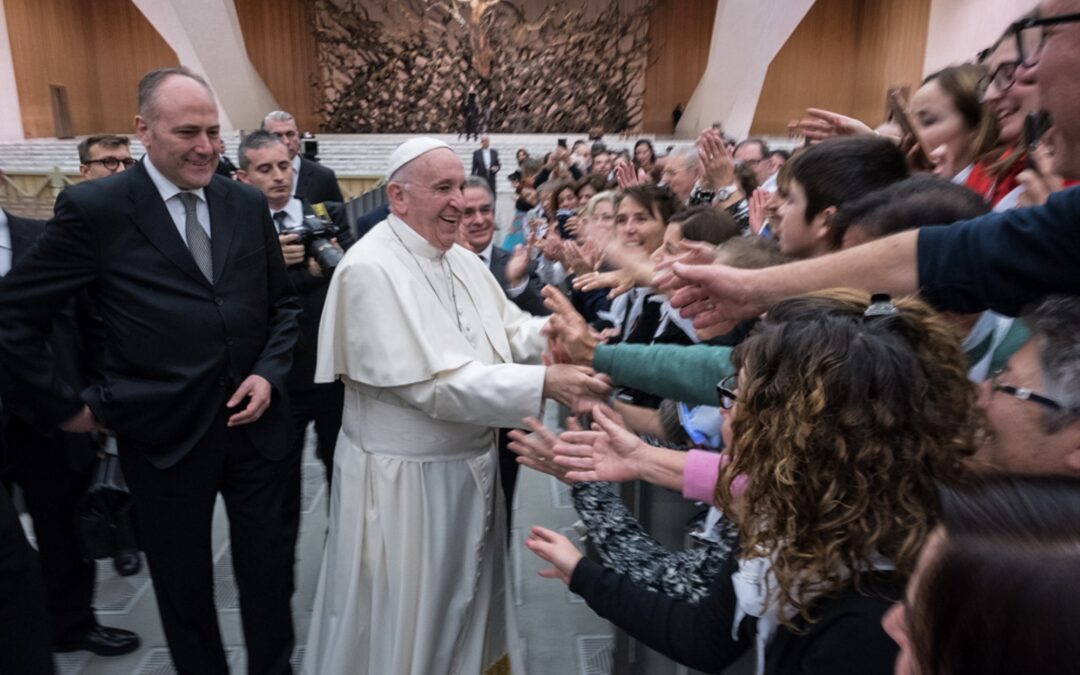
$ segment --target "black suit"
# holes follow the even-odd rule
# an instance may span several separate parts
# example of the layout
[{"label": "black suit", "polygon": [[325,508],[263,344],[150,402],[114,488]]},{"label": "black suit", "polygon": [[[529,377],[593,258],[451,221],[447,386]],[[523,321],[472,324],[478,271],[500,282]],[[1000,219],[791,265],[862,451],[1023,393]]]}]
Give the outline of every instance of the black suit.
[{"label": "black suit", "polygon": [[[205,191],[210,220],[214,283],[202,275],[142,162],[126,172],[66,189],[58,198],[54,216],[36,246],[0,285],[0,354],[17,382],[32,394],[41,419],[55,426],[80,411],[85,401],[101,423],[116,433],[121,464],[134,498],[162,620],[175,665],[180,672],[225,673],[227,668],[214,610],[210,529],[217,492],[225,496],[251,672],[286,672],[294,640],[290,607],[295,539],[299,521],[299,457],[290,456],[290,420],[283,394],[298,330],[299,305],[285,270],[278,239],[264,197],[255,189],[215,175]],[[105,324],[104,381],[79,393],[61,377],[42,339],[52,309],[85,287],[89,289]],[[274,388],[273,402],[257,422],[228,428],[225,402],[237,385],[250,374],[262,375]]]},{"label": "black suit", "polygon": [[[551,312],[544,306],[541,291],[543,284],[535,274],[535,263],[530,261],[528,271],[528,286],[519,296],[510,299],[524,311],[537,316],[548,316]],[[508,283],[506,277],[505,269],[512,256],[511,251],[493,245],[489,267],[504,292],[508,291]]]},{"label": "black suit", "polygon": [[496,174],[500,167],[497,151],[490,148],[491,158],[490,167],[485,165],[483,158],[483,149],[474,150],[472,160],[471,175],[481,177],[488,181],[493,193],[496,191]]},{"label": "black suit", "polygon": [[50,642],[49,618],[46,611],[46,596],[37,555],[28,542],[11,499],[4,487],[0,484],[0,673],[17,673],[21,675],[52,675],[54,671]]},{"label": "black suit", "polygon": [[[289,277],[298,292],[303,310],[299,318],[300,333],[295,347],[293,364],[286,382],[293,422],[293,448],[296,453],[302,453],[307,425],[314,420],[317,442],[317,454],[324,464],[329,486],[333,475],[333,452],[340,427],[343,404],[343,385],[340,381],[316,384],[314,380],[317,358],[319,324],[329,285],[330,278],[311,275],[306,260],[288,268]],[[345,225],[346,212],[343,204],[329,202],[324,204],[334,223],[340,227]],[[345,250],[355,242],[350,231],[347,227],[345,233],[338,237],[338,243]],[[309,204],[304,202],[304,211],[307,216],[313,212]]]},{"label": "black suit", "polygon": [[[97,624],[91,606],[95,579],[95,565],[84,559],[76,523],[77,504],[88,486],[96,448],[87,434],[65,434],[54,426],[41,429],[34,427],[33,405],[17,387],[5,385],[2,421],[4,443],[0,458],[0,476],[7,485],[15,481],[22,487],[34,526],[46,589],[54,644],[66,645],[76,642]],[[97,378],[101,359],[91,350],[101,345],[100,324],[87,298],[82,296],[67,303],[55,317],[48,333],[48,347],[64,380],[83,386]],[[44,229],[45,222],[7,215],[11,237],[13,269],[25,258]]]},{"label": "black suit", "polygon": [[[511,524],[512,506],[519,466],[516,461],[516,456],[508,447],[509,440],[506,429],[500,429],[498,437],[498,451],[500,470],[500,481],[503,489],[509,528]],[[543,299],[540,291],[542,284],[533,272],[535,265],[531,262],[527,273],[529,278],[527,287],[524,292],[515,298],[510,298],[522,310],[535,315],[545,316],[551,313],[543,304]],[[505,268],[512,256],[510,252],[498,246],[493,246],[488,266],[503,290],[509,298]]]},{"label": "black suit", "polygon": [[334,171],[314,161],[309,160],[301,156],[301,162],[297,180],[296,197],[312,203],[329,202],[345,202],[342,194]]}]

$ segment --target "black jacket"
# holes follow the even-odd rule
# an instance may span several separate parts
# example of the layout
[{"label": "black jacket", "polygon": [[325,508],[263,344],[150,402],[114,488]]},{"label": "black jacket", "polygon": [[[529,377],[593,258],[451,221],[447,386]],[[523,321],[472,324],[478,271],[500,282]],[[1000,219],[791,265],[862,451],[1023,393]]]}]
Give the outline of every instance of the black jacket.
[{"label": "black jacket", "polygon": [[[648,646],[682,664],[709,673],[720,671],[754,647],[756,619],[748,617],[741,622],[737,640],[731,637],[737,602],[730,575],[737,569],[737,559],[733,556],[714,581],[709,595],[697,605],[638,587],[626,577],[611,571],[585,558],[575,568],[570,581],[570,590],[583,597],[593,610]],[[850,588],[837,595],[820,600],[811,610],[815,621],[809,625],[799,617],[794,622],[801,632],[794,632],[781,624],[766,649],[765,670],[766,675],[889,675],[893,673],[898,648],[881,627],[882,616],[902,593],[902,589],[882,576],[868,595],[863,595]]]},{"label": "black jacket", "polygon": [[334,171],[314,161],[309,160],[301,156],[301,163],[297,182],[296,197],[306,200],[310,203],[331,202],[343,202],[344,200]]},{"label": "black jacket", "polygon": [[[539,279],[533,272],[534,265],[531,261],[528,273],[528,283],[524,292],[517,297],[511,299],[519,308],[531,314],[539,316],[548,316],[551,312],[543,305],[543,298],[540,292],[543,286]],[[493,246],[489,267],[504,292],[509,288],[505,273],[506,264],[512,258],[512,253],[498,246]]]},{"label": "black jacket", "polygon": [[[330,278],[311,275],[306,260],[288,268],[289,277],[299,296],[302,309],[299,319],[300,333],[295,347],[293,364],[286,382],[288,392],[306,391],[315,388],[314,377],[316,365],[319,324],[329,285]],[[345,225],[345,205],[328,201],[325,205],[329,214],[335,223],[340,226]],[[354,242],[350,228],[345,228],[346,232],[337,238],[342,248],[347,250]],[[312,213],[311,206],[305,200],[304,205],[305,216]]]},{"label": "black jacket", "polygon": [[[28,391],[44,419],[59,425],[87,403],[100,422],[159,467],[169,467],[181,459],[208,430],[236,386],[251,373],[265,377],[276,391],[273,403],[258,421],[243,427],[262,454],[273,459],[287,455],[290,424],[283,395],[298,330],[299,303],[289,280],[265,197],[255,189],[216,175],[205,189],[211,219],[214,284],[204,279],[142,162],[129,170],[110,177],[73,186],[59,195],[53,216],[33,251],[0,283],[0,355],[14,379]],[[103,381],[78,393],[76,384],[65,378],[42,340],[55,309],[82,289],[88,289],[105,324]]]},{"label": "black jacket", "polygon": [[[79,389],[100,380],[103,357],[103,325],[87,293],[81,293],[69,301],[55,314],[47,334],[48,349],[55,359],[57,369],[64,380],[75,383]],[[37,428],[40,433],[50,437],[62,436],[64,446],[67,450],[69,468],[78,471],[85,469],[96,457],[97,447],[88,434],[65,434],[41,417],[38,410],[20,388],[12,382],[6,374],[0,375],[4,417],[12,415]],[[12,244],[12,268],[26,258],[45,228],[45,221],[23,218],[6,213]]]}]

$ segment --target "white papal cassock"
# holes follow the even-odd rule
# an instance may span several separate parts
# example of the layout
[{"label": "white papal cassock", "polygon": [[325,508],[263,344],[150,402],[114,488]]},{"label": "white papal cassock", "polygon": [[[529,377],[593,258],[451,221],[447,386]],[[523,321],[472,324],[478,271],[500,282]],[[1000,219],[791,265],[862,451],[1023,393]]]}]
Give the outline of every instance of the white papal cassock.
[{"label": "white papal cassock", "polygon": [[389,216],[349,250],[332,278],[320,327],[317,381],[344,380],[345,400],[342,428],[336,445],[329,531],[305,656],[304,672],[314,675],[353,673],[376,675],[501,674],[522,673],[508,582],[502,494],[499,487],[495,427],[518,426],[522,417],[541,413],[544,368],[536,364],[546,342],[539,332],[544,320],[524,313],[508,300],[480,258],[457,245],[444,254],[396,217]]}]

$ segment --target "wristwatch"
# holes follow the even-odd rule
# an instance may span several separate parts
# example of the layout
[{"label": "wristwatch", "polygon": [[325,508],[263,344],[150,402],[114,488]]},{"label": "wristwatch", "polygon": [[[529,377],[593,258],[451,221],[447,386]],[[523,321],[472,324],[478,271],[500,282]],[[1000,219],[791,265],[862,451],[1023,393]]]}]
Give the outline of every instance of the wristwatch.
[{"label": "wristwatch", "polygon": [[721,202],[725,201],[735,194],[740,187],[734,183],[727,186],[723,187],[716,191],[714,202]]}]

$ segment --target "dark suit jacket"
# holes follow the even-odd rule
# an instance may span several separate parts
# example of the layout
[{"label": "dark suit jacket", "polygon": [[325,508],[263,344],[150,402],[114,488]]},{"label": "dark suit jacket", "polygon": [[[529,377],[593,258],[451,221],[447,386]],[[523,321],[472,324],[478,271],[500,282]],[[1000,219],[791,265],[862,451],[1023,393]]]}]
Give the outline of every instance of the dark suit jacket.
[{"label": "dark suit jacket", "polygon": [[[543,285],[534,273],[534,266],[532,262],[527,272],[529,279],[526,290],[520,295],[512,300],[519,308],[534,315],[545,316],[551,313],[543,304],[543,298],[540,292]],[[512,253],[498,246],[493,246],[489,268],[504,291],[508,290],[508,284],[505,273],[506,263],[512,258]]]},{"label": "dark suit jacket", "polygon": [[[54,316],[47,334],[48,349],[55,359],[57,370],[63,378],[81,388],[101,378],[103,326],[87,294],[83,293],[67,302]],[[95,460],[97,447],[87,434],[65,434],[40,418],[38,410],[28,398],[25,391],[10,381],[5,373],[3,387],[4,416],[13,415],[33,426],[46,437],[63,437],[63,444],[67,449],[69,467],[81,472]],[[7,214],[8,225],[11,235],[13,269],[26,258],[45,228],[45,221],[29,219]]]},{"label": "dark suit jacket", "polygon": [[[290,423],[283,394],[298,330],[299,303],[286,272],[278,240],[265,198],[256,189],[215,175],[205,189],[211,220],[214,284],[203,277],[142,162],[126,172],[67,188],[57,199],[55,213],[35,247],[0,284],[0,355],[17,381],[31,393],[42,416],[55,426],[78,412],[85,401],[102,424],[115,431],[121,443],[142,452],[159,468],[176,464],[206,433],[236,386],[251,373],[265,377],[276,391],[272,404],[258,421],[242,427],[262,454],[272,459],[286,456],[289,448]],[[90,291],[105,324],[103,381],[79,393],[62,375],[42,339],[55,308],[84,288]]]},{"label": "dark suit jacket", "polygon": [[[300,333],[295,347],[293,364],[286,382],[288,392],[307,391],[315,388],[314,376],[317,358],[318,329],[330,279],[311,275],[306,260],[288,268],[289,277],[299,295],[302,311],[299,317]],[[338,226],[345,225],[346,212],[342,203],[325,202],[329,214]],[[337,238],[342,248],[347,250],[355,241],[350,230]],[[304,202],[305,213],[311,213],[309,204]]]},{"label": "dark suit jacket", "polygon": [[339,186],[335,173],[330,169],[318,163],[307,159],[301,156],[301,163],[297,185],[296,198],[305,199],[310,203],[331,202],[345,202]]},{"label": "dark suit jacket", "polygon": [[[489,183],[494,184],[496,172],[488,170],[483,161],[482,148],[473,152],[472,160],[471,175],[482,177],[486,179]],[[491,165],[494,167],[501,167],[496,149],[491,148]]]},{"label": "dark suit jacket", "polygon": [[216,169],[216,173],[230,179],[232,179],[238,168],[224,155],[219,155],[219,161]]}]

